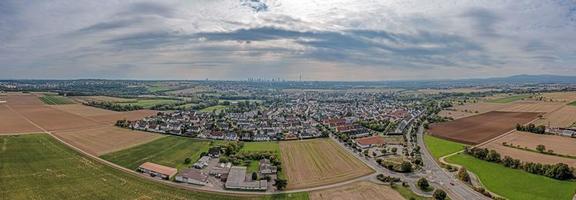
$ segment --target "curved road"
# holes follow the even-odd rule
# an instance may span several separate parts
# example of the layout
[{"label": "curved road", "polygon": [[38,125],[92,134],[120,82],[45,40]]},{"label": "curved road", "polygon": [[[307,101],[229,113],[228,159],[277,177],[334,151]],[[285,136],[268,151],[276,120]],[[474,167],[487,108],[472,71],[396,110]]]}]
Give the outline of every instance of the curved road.
[{"label": "curved road", "polygon": [[490,200],[491,199],[477,192],[468,186],[464,183],[457,179],[449,173],[442,169],[429,152],[424,142],[423,137],[424,128],[421,125],[418,130],[417,137],[418,137],[417,142],[421,149],[422,158],[424,165],[423,169],[425,170],[428,175],[428,179],[439,184],[448,194],[452,199],[459,199],[463,200],[476,199]]}]

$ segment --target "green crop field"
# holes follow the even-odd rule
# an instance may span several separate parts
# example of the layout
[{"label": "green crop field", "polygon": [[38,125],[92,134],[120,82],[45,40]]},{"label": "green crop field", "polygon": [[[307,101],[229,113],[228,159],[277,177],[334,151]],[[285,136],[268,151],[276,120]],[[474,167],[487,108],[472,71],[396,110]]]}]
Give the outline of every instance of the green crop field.
[{"label": "green crop field", "polygon": [[[220,194],[196,192],[180,189],[151,181],[113,168],[102,164],[78,153],[45,134],[33,134],[35,135],[0,136],[0,199],[20,200],[29,199],[44,199],[49,200],[72,199],[192,199],[200,200],[205,199],[221,200],[240,199],[242,197],[226,196]],[[257,197],[245,197],[242,199],[289,199],[304,200],[308,199],[308,193],[287,194]]]},{"label": "green crop field", "polygon": [[521,200],[525,199],[538,200],[569,200],[573,197],[576,187],[576,182],[568,181],[561,181],[542,176],[529,173],[516,169],[507,168],[499,164],[489,162],[477,159],[471,156],[460,153],[456,155],[446,158],[448,162],[464,166],[470,171],[476,174],[487,189],[511,200]]},{"label": "green crop field", "polygon": [[489,100],[487,101],[490,103],[509,103],[520,100],[526,98],[530,97],[530,95],[513,95],[515,96],[511,96],[500,98]]},{"label": "green crop field", "polygon": [[576,106],[576,101],[572,102],[567,105]]},{"label": "green crop field", "polygon": [[136,102],[120,103],[117,104],[124,105],[133,105],[140,106],[146,109],[150,108],[156,105],[171,104],[180,102],[179,100],[169,99],[138,99]]},{"label": "green crop field", "polygon": [[73,104],[74,104],[74,101],[66,97],[62,96],[51,95],[48,95],[40,97],[40,100],[44,102],[45,104],[54,105]]},{"label": "green crop field", "polygon": [[426,145],[427,148],[435,159],[438,159],[443,156],[463,150],[466,145],[446,140],[442,139],[432,136],[428,135],[424,135],[424,141]]},{"label": "green crop field", "polygon": [[[207,152],[211,142],[194,139],[174,136],[167,136],[142,145],[100,156],[104,159],[125,167],[131,169],[135,169],[144,162],[152,162],[163,165],[181,169],[193,164],[197,160],[198,160],[202,152]],[[191,158],[192,162],[187,165],[183,163],[186,158]]]},{"label": "green crop field", "polygon": [[198,111],[202,112],[218,112],[227,108],[229,106],[219,105],[215,105],[217,106],[213,106],[207,107]]}]

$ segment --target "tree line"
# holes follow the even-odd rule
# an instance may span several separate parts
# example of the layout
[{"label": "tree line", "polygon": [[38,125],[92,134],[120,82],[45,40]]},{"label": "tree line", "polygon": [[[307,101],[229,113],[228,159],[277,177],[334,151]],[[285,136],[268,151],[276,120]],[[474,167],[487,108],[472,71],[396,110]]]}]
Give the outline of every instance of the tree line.
[{"label": "tree line", "polygon": [[531,123],[527,125],[516,124],[516,130],[521,131],[534,133],[539,134],[545,134],[546,128],[544,125],[541,125],[537,126]]},{"label": "tree line", "polygon": [[139,110],[143,109],[143,107],[138,105],[129,104],[123,105],[124,104],[119,104],[108,102],[103,102],[89,101],[91,102],[86,102],[82,104],[84,105],[91,106],[104,109],[115,111],[130,111]]},{"label": "tree line", "polygon": [[501,155],[497,152],[493,150],[489,150],[486,148],[466,148],[465,151],[466,154],[473,156],[479,159],[495,163],[498,163],[506,167],[514,169],[520,169],[533,174],[542,175],[551,178],[561,180],[567,180],[575,178],[574,169],[563,163],[558,163],[553,165],[529,162],[522,162],[518,159],[507,156],[501,159]]}]

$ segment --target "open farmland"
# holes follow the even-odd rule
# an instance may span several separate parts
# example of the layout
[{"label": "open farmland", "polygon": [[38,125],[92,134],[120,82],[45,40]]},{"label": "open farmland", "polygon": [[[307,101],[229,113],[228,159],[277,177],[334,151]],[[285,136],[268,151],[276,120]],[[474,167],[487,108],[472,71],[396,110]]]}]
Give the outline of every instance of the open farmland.
[{"label": "open farmland", "polygon": [[471,116],[485,113],[493,111],[504,108],[509,105],[505,104],[495,103],[488,103],[483,102],[479,103],[471,103],[463,105],[458,105],[453,107],[452,110],[445,110],[441,111],[440,116],[451,117],[455,119],[458,119]]},{"label": "open farmland", "polygon": [[432,135],[442,138],[467,144],[478,144],[489,140],[514,129],[516,124],[525,124],[535,119],[540,113],[516,112],[500,112],[494,111],[470,117],[462,118],[454,121],[432,124],[429,130]]},{"label": "open farmland", "polygon": [[210,145],[209,141],[198,140],[184,137],[171,136],[167,136],[148,143],[143,144],[127,149],[103,155],[101,158],[112,162],[130,169],[135,169],[144,162],[152,162],[167,166],[179,168],[186,167],[183,161],[187,158],[191,158],[194,161],[198,160],[202,152],[206,152]]},{"label": "open farmland", "polygon": [[112,126],[103,126],[101,127],[91,128],[80,130],[58,131],[52,132],[59,138],[93,155],[100,155],[132,147],[136,145],[147,143],[163,136],[156,134],[149,133],[120,128]]},{"label": "open farmland", "polygon": [[404,199],[400,194],[388,186],[380,185],[368,182],[359,182],[347,185],[335,188],[311,192],[310,197],[311,200],[346,200],[350,199],[359,200],[372,200],[376,199],[381,200],[400,200]]},{"label": "open farmland", "polygon": [[576,106],[571,106],[567,105],[550,113],[544,114],[542,118],[537,120],[535,123],[537,125],[544,125],[548,127],[560,128],[564,128],[572,126],[576,123]]},{"label": "open farmland", "polygon": [[194,199],[198,200],[203,199],[225,200],[234,199],[307,199],[308,193],[285,194],[281,195],[255,197],[227,196],[220,194],[189,191],[158,183],[121,171],[99,163],[74,151],[45,134],[37,134],[33,135],[0,136],[0,143],[2,147],[0,151],[0,166],[2,170],[0,174],[0,199],[20,200],[29,199],[45,199],[49,200],[72,199]]},{"label": "open farmland", "polygon": [[280,146],[282,157],[282,165],[288,179],[288,189],[295,189],[306,188],[330,184],[352,179],[373,173],[373,170],[347,152],[341,147],[330,139],[314,139],[312,140],[292,141],[280,142]]},{"label": "open farmland", "polygon": [[66,97],[54,95],[44,95],[46,96],[38,97],[45,103],[51,105],[55,105],[70,104],[74,104],[74,101]]},{"label": "open farmland", "polygon": [[497,111],[514,112],[532,112],[549,113],[557,110],[565,106],[565,103],[555,102],[531,101],[521,101],[523,102],[518,102],[512,103],[507,106],[503,108],[498,109]]},{"label": "open farmland", "polygon": [[482,183],[488,190],[511,200],[522,200],[526,199],[541,200],[548,200],[552,199],[559,200],[569,200],[573,197],[576,186],[576,182],[555,180],[544,176],[532,174],[518,169],[507,168],[499,164],[485,161],[461,153],[447,158],[447,162],[462,165],[478,176]]},{"label": "open farmland", "polygon": [[105,96],[77,96],[75,97],[71,97],[75,100],[82,103],[87,102],[105,102],[120,103],[124,103],[135,102],[138,100],[134,99],[124,98]]},{"label": "open farmland", "polygon": [[530,97],[530,95],[513,95],[511,96],[507,96],[499,98],[492,99],[488,100],[488,102],[493,103],[509,103],[514,102],[516,101],[525,99]]},{"label": "open farmland", "polygon": [[576,92],[554,92],[550,93],[543,93],[542,96],[543,97],[546,99],[550,99],[553,101],[567,102],[565,103],[576,101]]},{"label": "open farmland", "polygon": [[158,105],[171,104],[180,102],[179,100],[171,99],[139,99],[135,102],[119,103],[117,104],[124,105],[129,105],[140,106],[146,109],[148,109],[154,106]]},{"label": "open farmland", "polygon": [[12,110],[11,108],[4,104],[0,104],[0,134],[7,133],[14,133],[37,132],[41,132],[41,129],[40,129],[27,121],[17,113]]}]

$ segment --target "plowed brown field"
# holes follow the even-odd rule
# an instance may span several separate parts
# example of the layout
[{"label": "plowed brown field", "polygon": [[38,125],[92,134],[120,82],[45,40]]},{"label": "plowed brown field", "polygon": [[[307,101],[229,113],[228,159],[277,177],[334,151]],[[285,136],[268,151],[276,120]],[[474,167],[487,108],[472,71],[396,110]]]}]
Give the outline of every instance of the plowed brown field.
[{"label": "plowed brown field", "polygon": [[313,187],[331,184],[348,180],[367,175],[373,173],[373,170],[355,157],[347,152],[340,146],[330,139],[312,139],[314,140],[291,141],[281,142],[280,144],[282,159],[282,164],[288,178],[288,189],[297,189]]},{"label": "plowed brown field", "polygon": [[520,112],[503,112],[494,111],[486,113],[464,118],[448,122],[432,124],[429,131],[433,135],[442,138],[458,142],[469,144],[478,144],[489,140],[514,129],[517,124],[525,124],[537,118],[540,113]]}]

